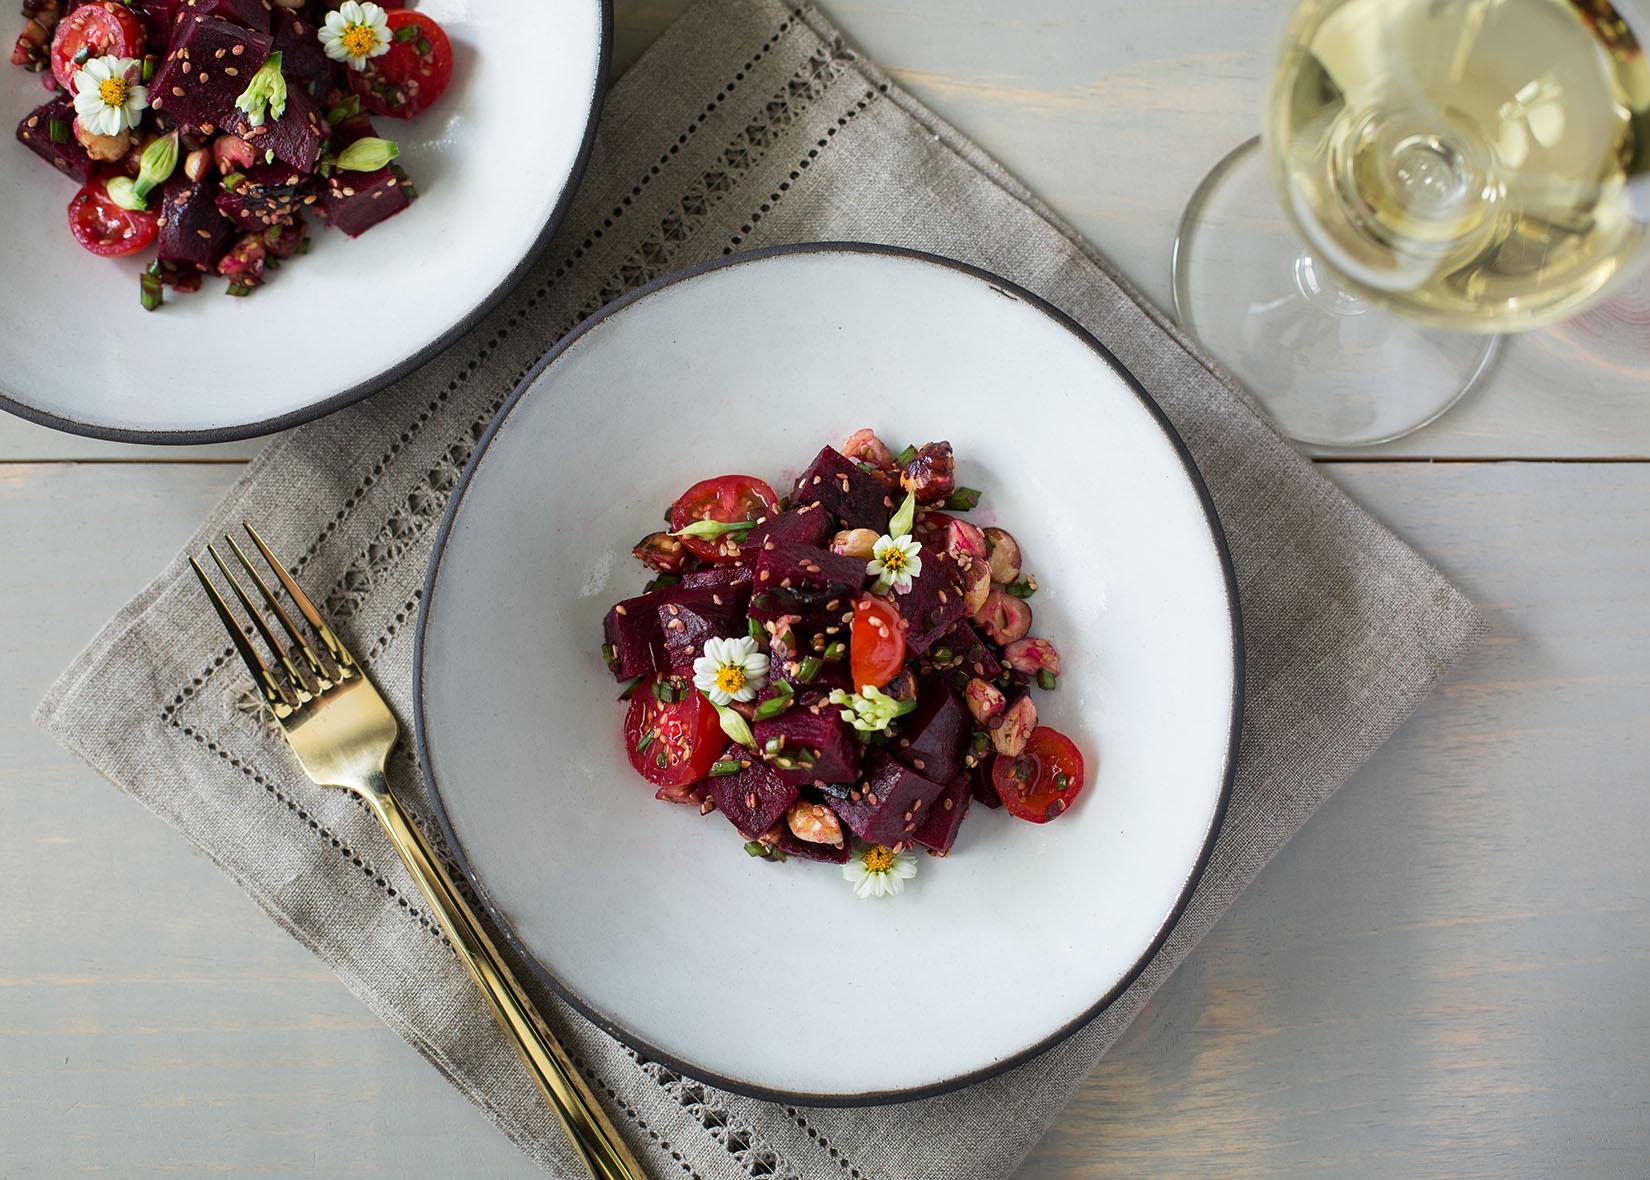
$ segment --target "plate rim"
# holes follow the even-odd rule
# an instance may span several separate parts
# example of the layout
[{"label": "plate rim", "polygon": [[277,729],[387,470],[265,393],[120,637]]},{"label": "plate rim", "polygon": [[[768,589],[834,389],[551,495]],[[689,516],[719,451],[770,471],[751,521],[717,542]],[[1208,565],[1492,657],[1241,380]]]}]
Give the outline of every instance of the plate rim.
[{"label": "plate rim", "polygon": [[416,352],[376,376],[299,409],[253,422],[198,429],[151,429],[109,426],[81,420],[35,407],[4,386],[0,386],[0,409],[33,423],[65,433],[109,441],[151,445],[181,446],[236,441],[265,436],[323,417],[378,392],[436,357],[467,333],[500,304],[539,259],[562,224],[581,185],[608,90],[614,32],[614,0],[596,0],[601,10],[597,65],[583,136],[561,194],[540,232],[521,259],[470,311]]},{"label": "plate rim", "polygon": [[[434,815],[449,849],[509,953],[541,984],[620,1043],[678,1073],[746,1097],[803,1107],[861,1107],[919,1100],[954,1091],[1006,1072],[1058,1045],[1101,1014],[1138,979],[1172,933],[1207,870],[1232,797],[1245,710],[1245,656],[1242,615],[1235,572],[1225,531],[1206,483],[1181,435],[1133,373],[1092,333],[1066,313],[1020,285],[978,266],[925,251],[879,243],[843,241],[813,241],[760,247],[720,256],[674,270],[630,291],[590,315],[547,350],[517,384],[481,435],[448,501],[433,546],[420,596],[412,657],[413,728],[418,762]],[[1233,673],[1227,745],[1218,798],[1198,854],[1175,901],[1150,942],[1117,982],[1084,1011],[1031,1044],[984,1066],[914,1087],[834,1094],[778,1089],[701,1068],[628,1031],[564,985],[521,943],[468,858],[446,811],[430,758],[425,711],[425,643],[430,605],[450,531],[472,478],[496,434],[525,393],[557,358],[604,320],[657,291],[706,274],[772,258],[801,254],[852,254],[903,258],[946,268],[984,282],[1044,313],[1089,347],[1148,411],[1175,453],[1196,494],[1217,555],[1226,592]]]}]

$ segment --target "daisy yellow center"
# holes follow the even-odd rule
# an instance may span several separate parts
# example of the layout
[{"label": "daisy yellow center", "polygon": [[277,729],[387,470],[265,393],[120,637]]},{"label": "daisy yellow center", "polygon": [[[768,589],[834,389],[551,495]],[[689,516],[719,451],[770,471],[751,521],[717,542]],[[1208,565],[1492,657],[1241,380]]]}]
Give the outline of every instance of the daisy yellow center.
[{"label": "daisy yellow center", "polygon": [[890,849],[879,844],[870,847],[861,854],[861,860],[868,872],[877,873],[885,873],[891,868],[894,862],[894,854]]},{"label": "daisy yellow center", "polygon": [[371,27],[363,24],[352,24],[347,26],[341,34],[339,40],[349,54],[356,57],[365,57],[377,46],[377,35]]},{"label": "daisy yellow center", "polygon": [[890,548],[885,555],[882,560],[885,569],[891,571],[899,571],[906,568],[908,560],[906,553],[902,550],[895,548]]},{"label": "daisy yellow center", "polygon": [[129,91],[128,83],[124,79],[117,77],[111,77],[101,81],[99,85],[99,96],[103,103],[110,107],[120,107],[124,105],[127,99]]},{"label": "daisy yellow center", "polygon": [[732,696],[744,687],[746,680],[746,675],[742,667],[737,665],[724,664],[716,672],[715,681],[717,689]]}]

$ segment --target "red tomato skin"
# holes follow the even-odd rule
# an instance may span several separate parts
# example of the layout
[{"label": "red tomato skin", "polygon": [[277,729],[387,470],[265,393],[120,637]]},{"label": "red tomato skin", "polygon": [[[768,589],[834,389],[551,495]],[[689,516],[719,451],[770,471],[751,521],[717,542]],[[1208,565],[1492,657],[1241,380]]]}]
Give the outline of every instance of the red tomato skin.
[{"label": "red tomato skin", "polygon": [[[729,474],[698,482],[685,491],[674,503],[671,510],[671,530],[677,530],[705,519],[727,523],[756,520],[775,511],[779,499],[766,481],[747,475]],[[689,552],[703,560],[718,564],[728,564],[741,558],[738,540],[729,533],[716,539],[687,536],[678,538]]]},{"label": "red tomato skin", "polygon": [[141,59],[146,45],[146,36],[139,18],[125,5],[108,0],[99,0],[80,6],[60,21],[54,33],[50,55],[53,75],[59,84],[72,95],[74,91],[72,77],[81,68],[71,60],[82,47],[90,47],[90,57],[110,56]]},{"label": "red tomato skin", "polygon": [[158,231],[158,214],[154,210],[131,211],[120,208],[107,195],[107,182],[112,176],[123,175],[117,170],[99,173],[72,198],[67,208],[70,231],[81,246],[93,254],[105,257],[124,256],[141,250],[153,241]]},{"label": "red tomato skin", "polygon": [[856,600],[850,636],[850,673],[855,691],[861,691],[868,685],[881,688],[896,676],[904,665],[905,655],[904,623],[896,607],[884,597],[865,593]]},{"label": "red tomato skin", "polygon": [[417,37],[410,41],[393,41],[384,54],[368,60],[364,71],[348,70],[349,84],[364,108],[373,113],[391,117],[410,118],[424,111],[440,97],[450,82],[453,65],[452,47],[446,33],[435,20],[424,13],[398,8],[388,13],[387,24],[391,32],[409,25],[418,25],[420,36],[432,46],[428,54],[420,54],[416,48]]},{"label": "red tomato skin", "polygon": [[[1070,808],[1085,786],[1085,768],[1081,753],[1069,739],[1051,727],[1037,726],[1032,733],[1021,755],[998,754],[992,765],[992,782],[1006,809],[1012,814],[1033,823],[1046,823]],[[1066,774],[1068,782],[1064,789],[1056,788],[1055,774]],[[1028,768],[1031,772],[1028,780],[1021,777]]]},{"label": "red tomato skin", "polygon": [[[663,703],[654,694],[654,686],[665,677],[653,676],[637,684],[628,709],[623,730],[627,755],[634,769],[648,782],[662,788],[682,787],[706,777],[726,742],[715,707],[683,677],[673,678],[685,697],[674,704]],[[642,745],[643,736],[651,731],[655,735]]]}]

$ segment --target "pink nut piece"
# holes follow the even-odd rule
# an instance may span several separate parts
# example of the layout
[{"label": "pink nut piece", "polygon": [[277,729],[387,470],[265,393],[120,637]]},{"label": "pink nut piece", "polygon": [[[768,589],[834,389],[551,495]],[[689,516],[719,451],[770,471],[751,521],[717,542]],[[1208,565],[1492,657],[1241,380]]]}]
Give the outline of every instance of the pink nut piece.
[{"label": "pink nut piece", "polygon": [[1042,638],[1027,637],[1008,644],[1005,648],[1002,662],[1015,671],[1030,675],[1045,671],[1056,676],[1060,673],[1060,656],[1053,644]]},{"label": "pink nut piece", "polygon": [[1015,757],[1023,752],[1037,723],[1036,706],[1028,695],[1010,705],[989,729],[992,744],[999,753]]},{"label": "pink nut piece", "polygon": [[1029,631],[1032,619],[1032,610],[1025,601],[1007,594],[1000,586],[993,585],[984,603],[971,617],[983,628],[994,642],[1005,646],[1025,637]]},{"label": "pink nut piece", "polygon": [[1005,695],[996,687],[983,679],[976,677],[969,681],[964,690],[965,703],[975,720],[983,724],[1002,713],[1006,703]]},{"label": "pink nut piece", "polygon": [[991,526],[983,531],[991,546],[989,558],[993,581],[1004,584],[1015,581],[1020,575],[1022,560],[1020,548],[1014,537],[1005,530]]}]

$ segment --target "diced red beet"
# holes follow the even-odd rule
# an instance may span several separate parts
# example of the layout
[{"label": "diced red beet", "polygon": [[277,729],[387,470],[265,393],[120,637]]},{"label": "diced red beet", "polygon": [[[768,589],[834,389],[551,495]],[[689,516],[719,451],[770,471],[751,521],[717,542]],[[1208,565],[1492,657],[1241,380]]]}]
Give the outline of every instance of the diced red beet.
[{"label": "diced red beet", "polygon": [[301,11],[295,11],[282,7],[274,11],[271,31],[274,39],[274,51],[282,53],[282,72],[291,79],[306,82],[329,76],[335,64],[327,55],[319,40],[317,27],[309,21]]},{"label": "diced red beet", "polygon": [[666,669],[664,635],[657,613],[660,591],[620,601],[611,608],[604,620],[604,639],[616,652],[613,667],[615,678],[621,680]]},{"label": "diced red beet", "polygon": [[220,123],[224,129],[249,142],[263,160],[273,151],[274,158],[307,173],[314,169],[321,143],[327,139],[329,128],[318,105],[302,86],[289,86],[284,110],[278,119],[267,119],[260,126],[251,126],[246,113],[233,107]]},{"label": "diced red beet", "polygon": [[[178,26],[187,21],[214,18],[227,20],[260,32],[270,32],[272,6],[268,0],[161,0],[172,12],[173,30],[172,47],[176,49],[178,36],[181,31]],[[154,7],[154,0],[150,0],[148,7]]]},{"label": "diced red beet", "polygon": [[846,799],[836,800],[831,804],[841,820],[862,839],[887,846],[910,845],[915,831],[927,819],[927,810],[946,789],[948,784],[931,780],[895,760],[879,747],[867,749],[861,764],[861,781]]},{"label": "diced red beet", "polygon": [[994,809],[1002,807],[1002,801],[992,780],[991,769],[995,756],[988,751],[984,758],[968,772],[972,798],[990,808]]},{"label": "diced red beet", "polygon": [[964,606],[962,591],[950,561],[942,555],[925,551],[922,555],[921,573],[913,579],[909,593],[893,595],[893,603],[908,625],[905,637],[907,655],[922,655],[963,616]]},{"label": "diced red beet", "polygon": [[906,765],[933,779],[948,782],[962,769],[962,758],[973,731],[973,720],[955,694],[942,681],[927,677],[919,688],[917,708],[898,721],[898,737],[889,749],[893,756]]},{"label": "diced red beet", "polygon": [[711,638],[734,638],[749,635],[746,613],[748,590],[743,584],[720,589],[709,587],[687,588],[678,587],[658,592],[662,596],[656,609],[670,668],[688,668],[702,654],[705,641]]},{"label": "diced red beet", "polygon": [[927,817],[917,828],[913,835],[914,840],[941,856],[948,854],[971,803],[971,772],[965,771],[955,776],[938,799],[931,804]]},{"label": "diced red beet", "polygon": [[[75,139],[72,128],[75,112],[72,99],[62,97],[43,104],[24,117],[18,125],[16,132],[17,139],[59,171],[82,185],[87,183],[99,165]],[[50,130],[53,120],[59,121],[64,129],[65,142],[59,143],[52,141]]]},{"label": "diced red beet", "polygon": [[[843,783],[855,781],[858,772],[860,744],[851,727],[840,719],[841,707],[831,705],[820,694],[806,694],[778,717],[754,722],[753,731],[758,748],[783,781],[799,786],[816,782]],[[803,750],[812,764],[782,765],[786,760],[795,763]],[[768,752],[771,743],[779,743],[775,751]]]},{"label": "diced red beet", "polygon": [[193,183],[175,177],[164,186],[159,209],[158,258],[161,262],[187,265],[206,273],[212,273],[237,236],[235,225],[219,211],[215,202],[217,183]]},{"label": "diced red beet", "polygon": [[784,589],[840,589],[848,592],[857,591],[866,578],[866,564],[862,559],[834,553],[826,549],[776,539],[760,548],[754,564],[756,591]]},{"label": "diced red beet", "polygon": [[147,44],[151,51],[158,53],[170,42],[177,12],[182,0],[147,0],[142,6],[142,16],[145,27]]},{"label": "diced red beet", "polygon": [[270,55],[274,40],[265,32],[255,31],[219,18],[197,18],[185,15],[178,24],[172,49],[150,81],[150,106],[205,134],[224,126],[231,114],[241,115],[234,103]]},{"label": "diced red beet", "polygon": [[244,171],[244,178],[233,191],[220,191],[214,199],[218,209],[244,230],[260,231],[289,222],[301,210],[310,191],[310,174],[283,162],[258,165]]},{"label": "diced red beet", "polygon": [[755,840],[781,819],[798,794],[797,788],[782,781],[776,773],[745,747],[731,743],[721,756],[721,760],[745,763],[736,774],[710,777],[706,782],[718,808],[747,840]]},{"label": "diced red beet", "polygon": [[680,585],[685,588],[725,588],[738,585],[747,585],[753,580],[754,571],[744,566],[722,565],[700,570],[692,570],[682,574]]},{"label": "diced red beet", "polygon": [[880,534],[885,532],[894,510],[904,497],[897,489],[891,489],[830,446],[822,449],[796,483],[791,499],[792,505],[819,503],[848,528],[869,528]]},{"label": "diced red beet", "polygon": [[781,541],[813,547],[822,547],[833,532],[833,522],[822,506],[816,503],[810,503],[783,513],[777,513],[762,520],[749,532],[740,547],[743,558],[747,562],[770,541]]},{"label": "diced red beet", "polygon": [[775,847],[781,852],[798,858],[840,865],[846,863],[849,858],[851,841],[846,835],[840,844],[824,844],[799,840],[787,827],[781,828]]},{"label": "diced red beet", "polygon": [[406,208],[410,203],[404,191],[400,178],[392,167],[386,166],[371,172],[335,172],[327,179],[320,203],[320,212],[332,225],[351,237],[355,237]]}]

